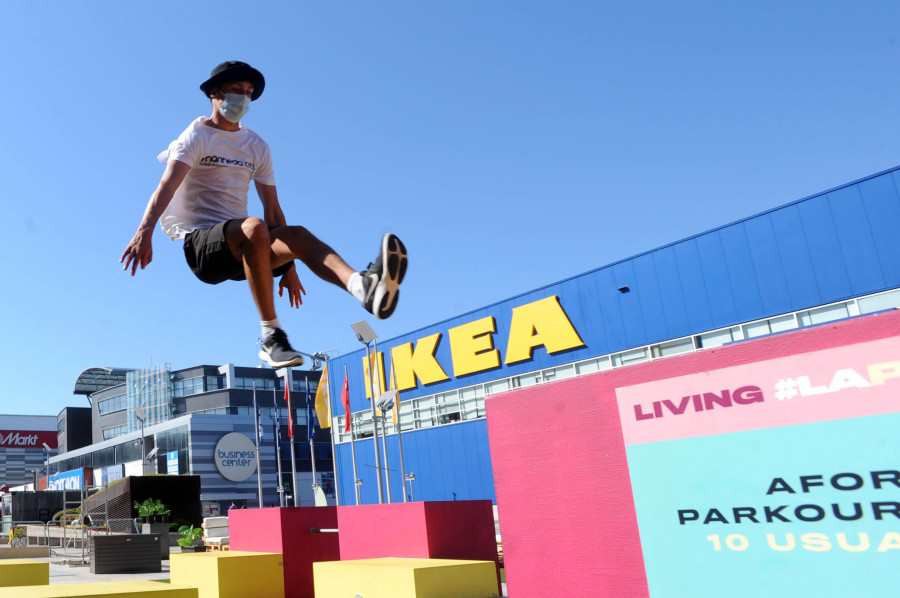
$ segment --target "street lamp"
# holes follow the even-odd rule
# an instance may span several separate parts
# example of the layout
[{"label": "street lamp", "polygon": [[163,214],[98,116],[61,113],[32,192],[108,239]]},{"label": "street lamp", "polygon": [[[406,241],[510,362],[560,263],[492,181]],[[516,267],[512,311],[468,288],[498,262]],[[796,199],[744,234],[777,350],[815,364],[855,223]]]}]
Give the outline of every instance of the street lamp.
[{"label": "street lamp", "polygon": [[369,378],[368,382],[369,390],[372,400],[370,403],[373,427],[373,435],[376,475],[378,490],[378,498],[379,504],[384,504],[384,495],[381,472],[381,458],[378,440],[379,435],[376,416],[375,397],[373,380],[374,378],[374,369],[370,355],[370,343],[375,340],[377,336],[369,324],[364,320],[351,325],[351,327],[359,341],[364,344],[366,348],[367,362],[369,365]]},{"label": "street lamp", "polygon": [[45,450],[46,456],[46,473],[48,486],[49,486],[50,476],[50,464],[49,460],[51,448],[46,442],[42,443]]},{"label": "street lamp", "polygon": [[412,483],[416,478],[416,474],[412,472],[404,476],[404,479],[409,482],[410,496],[410,502],[414,502],[413,490]]},{"label": "street lamp", "polygon": [[141,425],[140,432],[141,460],[143,469],[143,463],[145,459],[144,442],[144,423],[146,418],[146,414],[142,407],[139,406],[134,408],[135,417],[139,420]]}]

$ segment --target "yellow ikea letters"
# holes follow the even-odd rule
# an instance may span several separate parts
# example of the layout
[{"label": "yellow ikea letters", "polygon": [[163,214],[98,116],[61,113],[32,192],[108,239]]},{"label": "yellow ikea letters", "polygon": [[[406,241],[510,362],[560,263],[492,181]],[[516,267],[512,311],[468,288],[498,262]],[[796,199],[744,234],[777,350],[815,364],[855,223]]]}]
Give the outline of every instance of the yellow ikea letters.
[{"label": "yellow ikea letters", "polygon": [[[534,349],[543,346],[549,355],[585,345],[561,305],[556,295],[549,297],[512,309],[504,363],[508,365],[532,359]],[[501,365],[500,351],[494,346],[497,327],[495,317],[490,316],[448,329],[453,374],[457,377],[497,368]],[[441,332],[417,340],[414,348],[412,342],[391,347],[391,359],[398,390],[406,390],[417,387],[417,382],[426,385],[450,379],[435,355],[441,338]],[[383,389],[384,371],[383,361],[379,358],[375,366]],[[364,362],[364,370],[368,376],[368,368]]]},{"label": "yellow ikea letters", "polygon": [[532,359],[533,348],[543,345],[549,354],[585,345],[575,330],[560,304],[556,295],[512,309],[513,311],[506,354],[505,365]]},{"label": "yellow ikea letters", "polygon": [[454,372],[456,377],[493,368],[500,366],[499,352],[494,348],[492,334],[497,331],[494,318],[490,316],[457,327],[451,328],[449,334]]},{"label": "yellow ikea letters", "polygon": [[449,379],[449,377],[445,372],[434,356],[441,334],[437,333],[418,340],[414,350],[412,343],[407,343],[393,347],[391,351],[391,357],[397,384],[399,390],[405,390],[416,387],[416,377],[424,384],[429,384]]}]

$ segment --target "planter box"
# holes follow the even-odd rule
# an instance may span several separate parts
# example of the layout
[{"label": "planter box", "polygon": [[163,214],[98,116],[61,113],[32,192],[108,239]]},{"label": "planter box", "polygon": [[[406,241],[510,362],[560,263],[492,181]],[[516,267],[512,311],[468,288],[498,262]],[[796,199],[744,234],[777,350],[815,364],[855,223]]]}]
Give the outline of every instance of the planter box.
[{"label": "planter box", "polygon": [[91,541],[92,553],[90,571],[95,574],[125,573],[132,572],[158,572],[162,570],[161,559],[160,534],[116,534],[92,536]]},{"label": "planter box", "polygon": [[168,536],[169,532],[169,523],[143,523],[141,530],[141,534],[158,534],[161,539],[159,543],[160,547],[160,555],[163,560],[168,560],[170,551],[169,549],[170,545]]}]

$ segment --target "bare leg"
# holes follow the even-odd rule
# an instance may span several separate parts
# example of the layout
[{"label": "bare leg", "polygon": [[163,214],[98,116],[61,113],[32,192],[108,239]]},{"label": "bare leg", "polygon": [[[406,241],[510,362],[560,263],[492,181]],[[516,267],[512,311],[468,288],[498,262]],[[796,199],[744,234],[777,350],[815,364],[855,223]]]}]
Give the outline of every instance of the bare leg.
[{"label": "bare leg", "polygon": [[350,277],[355,271],[328,245],[320,240],[304,227],[300,226],[285,226],[276,228],[271,231],[271,261],[274,268],[294,259],[299,259],[315,274],[322,279],[345,289]]},{"label": "bare leg", "polygon": [[345,289],[351,275],[355,272],[333,249],[310,233],[306,228],[299,226],[284,226],[269,230],[268,225],[261,219],[253,217],[239,222],[233,222],[226,228],[226,239],[233,254],[242,261],[251,292],[262,320],[272,320],[276,318],[272,269],[299,258],[311,271],[324,280]]},{"label": "bare leg", "polygon": [[254,300],[260,315],[261,320],[273,320],[277,317],[274,305],[272,268],[271,242],[268,227],[264,221],[258,218],[249,218],[239,222],[232,222],[226,229],[226,239],[233,254],[243,262],[245,274]]}]

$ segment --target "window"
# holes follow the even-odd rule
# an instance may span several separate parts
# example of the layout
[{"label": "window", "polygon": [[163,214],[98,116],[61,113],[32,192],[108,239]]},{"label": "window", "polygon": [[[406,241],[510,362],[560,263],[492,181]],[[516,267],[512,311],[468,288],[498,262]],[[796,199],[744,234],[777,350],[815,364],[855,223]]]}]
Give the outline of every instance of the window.
[{"label": "window", "polygon": [[121,425],[120,426],[116,426],[102,429],[101,432],[104,440],[108,440],[124,434],[128,432],[128,425]]},{"label": "window", "polygon": [[649,359],[647,347],[643,347],[641,348],[622,352],[612,356],[613,364],[616,367],[628,365],[645,361]]},{"label": "window", "polygon": [[693,338],[687,338],[668,342],[653,346],[652,351],[653,357],[666,357],[692,351],[694,350]]},{"label": "window", "polygon": [[609,355],[603,357],[580,362],[575,364],[576,375],[581,375],[589,373],[607,370],[612,368]]},{"label": "window", "polygon": [[236,377],[234,387],[238,389],[252,390],[254,387],[254,383],[257,391],[269,390],[271,391],[276,389],[275,380],[273,379],[252,378],[244,377]]},{"label": "window", "polygon": [[98,410],[99,414],[101,415],[123,410],[127,408],[126,394],[121,394],[107,399],[101,400],[97,402]]},{"label": "window", "polygon": [[827,306],[799,313],[798,317],[802,326],[808,326],[832,321],[849,317],[849,314],[846,303],[839,304]]},{"label": "window", "polygon": [[[464,420],[473,420],[484,416],[484,392],[482,386],[477,386],[460,390],[460,404]],[[401,421],[403,417],[402,407],[401,409]]]},{"label": "window", "polygon": [[721,346],[735,341],[741,339],[740,329],[735,327],[702,334],[697,337],[697,348],[709,348]]},{"label": "window", "polygon": [[575,376],[575,369],[574,365],[570,364],[569,365],[561,366],[549,369],[543,371],[543,380],[546,382],[554,380],[559,380]]},{"label": "window", "polygon": [[175,380],[173,383],[173,391],[176,398],[188,396],[204,392],[204,377],[201,376],[182,380]]},{"label": "window", "polygon": [[895,308],[900,308],[900,290],[897,290],[869,297],[862,298],[858,300],[858,304],[860,313],[865,314]]}]

